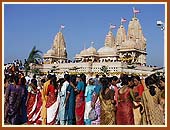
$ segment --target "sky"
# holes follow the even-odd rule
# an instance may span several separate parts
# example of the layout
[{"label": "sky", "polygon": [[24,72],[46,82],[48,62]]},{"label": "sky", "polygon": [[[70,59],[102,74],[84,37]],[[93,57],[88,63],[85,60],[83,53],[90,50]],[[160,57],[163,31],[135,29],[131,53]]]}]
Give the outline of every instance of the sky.
[{"label": "sky", "polygon": [[128,19],[124,26],[127,32],[129,22],[133,16],[133,7],[141,11],[137,16],[140,22],[144,36],[147,41],[147,65],[164,66],[164,47],[166,43],[164,43],[164,32],[157,27],[156,22],[158,20],[165,21],[165,5],[161,3],[155,4],[156,3],[148,4],[138,3],[128,4],[126,3],[122,4],[118,4],[114,2],[110,4],[101,4],[97,3],[93,4],[57,4],[59,3],[51,4],[4,4],[4,9],[4,63],[10,63],[14,60],[18,59],[24,61],[28,56],[34,45],[39,50],[43,51],[43,54],[47,52],[52,46],[55,35],[57,34],[59,30],[61,25],[65,26],[63,33],[65,39],[67,52],[68,54],[68,59],[73,60],[76,54],[80,53],[80,51],[84,49],[84,45],[86,48],[90,47],[92,40],[94,43],[94,47],[98,49],[104,46],[105,38],[109,30],[109,25],[112,24],[116,25],[116,27],[113,31],[114,38],[116,36],[117,30],[120,25],[120,21],[121,17]]}]

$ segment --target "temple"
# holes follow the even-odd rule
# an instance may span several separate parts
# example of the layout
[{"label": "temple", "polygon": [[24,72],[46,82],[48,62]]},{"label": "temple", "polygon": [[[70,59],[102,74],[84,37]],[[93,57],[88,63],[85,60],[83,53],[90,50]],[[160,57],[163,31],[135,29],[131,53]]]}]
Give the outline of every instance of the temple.
[{"label": "temple", "polygon": [[83,47],[85,48],[74,56],[75,60],[73,61],[68,60],[67,57],[66,45],[62,31],[59,31],[55,37],[53,43],[52,47],[45,53],[43,57],[44,57],[43,71],[45,72],[50,71],[50,68],[57,68],[56,72],[60,73],[64,72],[77,73],[93,73],[91,74],[99,73],[103,70],[100,69],[104,66],[108,70],[109,74],[117,74],[117,75],[123,72],[128,73],[138,73],[142,75],[150,74],[153,69],[154,68],[148,67],[146,65],[146,54],[147,56],[146,47],[146,39],[143,34],[139,19],[138,19],[135,14],[129,22],[128,27],[127,33],[123,24],[127,21],[121,19],[121,21],[116,33],[115,37],[112,32],[113,28],[112,29],[113,25],[109,27],[108,32],[106,35],[103,46],[97,50],[94,46],[94,45],[98,43],[91,42],[91,46],[87,48]]}]

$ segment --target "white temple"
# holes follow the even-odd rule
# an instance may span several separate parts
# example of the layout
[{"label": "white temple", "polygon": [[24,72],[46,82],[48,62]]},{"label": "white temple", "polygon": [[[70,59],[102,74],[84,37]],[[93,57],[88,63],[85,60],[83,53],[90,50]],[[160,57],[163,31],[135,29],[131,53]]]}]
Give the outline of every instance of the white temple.
[{"label": "white temple", "polygon": [[101,67],[104,66],[108,69],[110,74],[120,74],[121,72],[132,73],[138,73],[143,75],[150,74],[153,68],[147,67],[146,64],[146,54],[147,56],[146,47],[146,39],[143,34],[141,25],[140,24],[139,20],[134,14],[134,16],[129,23],[127,33],[122,22],[121,23],[117,31],[117,33],[115,37],[112,32],[112,29],[109,28],[109,30],[104,41],[104,46],[97,50],[94,46],[92,41],[90,48],[85,48],[79,53],[75,55],[75,61],[73,62],[68,62],[67,56],[66,45],[62,31],[59,31],[55,37],[53,43],[52,48],[48,50],[46,54],[44,54],[44,58],[43,71],[45,72],[49,72],[52,67],[57,68],[56,72],[60,73],[64,72],[77,73],[93,73],[91,74],[100,73],[101,71]]}]

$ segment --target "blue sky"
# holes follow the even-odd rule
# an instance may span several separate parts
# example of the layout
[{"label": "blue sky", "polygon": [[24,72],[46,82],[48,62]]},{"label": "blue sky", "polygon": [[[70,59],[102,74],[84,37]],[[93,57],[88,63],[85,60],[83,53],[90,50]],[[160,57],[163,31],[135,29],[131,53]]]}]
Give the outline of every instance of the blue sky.
[{"label": "blue sky", "polygon": [[159,20],[165,21],[165,4],[114,4],[95,4],[5,4],[4,9],[4,62],[6,63],[11,62],[16,59],[20,59],[23,60],[27,58],[29,53],[35,44],[37,49],[38,49],[45,53],[51,48],[55,36],[59,30],[61,24],[65,25],[63,32],[65,38],[67,51],[69,59],[73,60],[74,56],[78,53],[83,49],[85,44],[86,48],[90,47],[90,42],[93,41],[96,49],[103,47],[104,43],[105,37],[109,30],[109,24],[111,23],[117,26],[113,31],[114,36],[116,36],[116,33],[119,26],[121,17],[127,18],[127,22],[123,24],[127,32],[128,25],[133,16],[132,8],[134,7],[141,12],[136,16],[140,21],[144,35],[147,40],[147,64],[149,65],[164,66],[164,34],[156,25],[156,21]]}]

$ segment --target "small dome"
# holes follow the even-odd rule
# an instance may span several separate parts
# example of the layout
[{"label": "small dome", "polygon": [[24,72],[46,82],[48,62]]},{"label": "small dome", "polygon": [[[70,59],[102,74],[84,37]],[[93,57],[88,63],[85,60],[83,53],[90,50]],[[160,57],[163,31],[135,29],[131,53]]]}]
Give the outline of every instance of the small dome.
[{"label": "small dome", "polygon": [[55,55],[55,51],[52,49],[51,49],[47,51],[47,54],[50,55]]},{"label": "small dome", "polygon": [[97,54],[97,50],[93,47],[91,45],[91,47],[87,49],[87,53],[90,54]]},{"label": "small dome", "polygon": [[80,54],[81,55],[86,55],[88,53],[87,50],[88,49],[85,49],[81,51]]},{"label": "small dome", "polygon": [[107,55],[109,56],[112,55],[110,56],[117,55],[116,52],[117,54],[117,50],[115,48],[107,47],[109,46],[105,46],[101,48],[97,51],[99,54],[100,55]]},{"label": "small dome", "polygon": [[76,54],[75,58],[81,58],[81,55],[80,54]]}]

